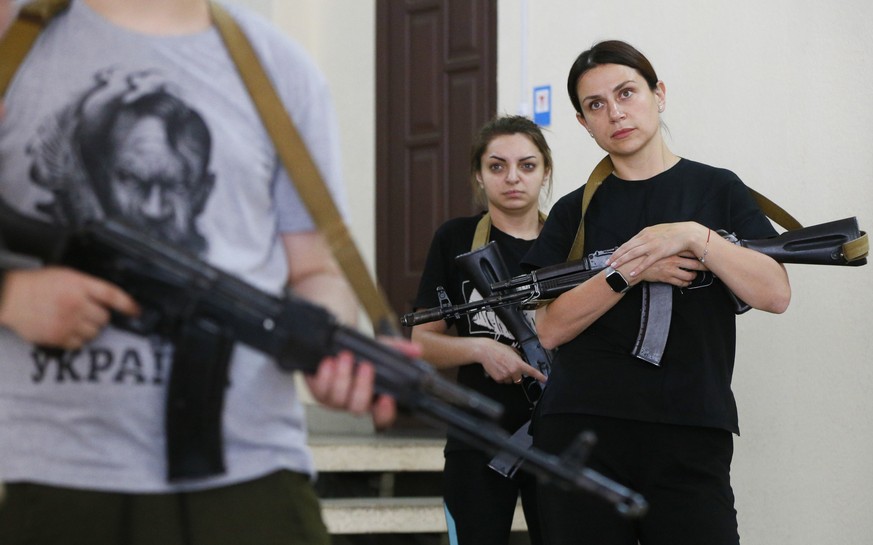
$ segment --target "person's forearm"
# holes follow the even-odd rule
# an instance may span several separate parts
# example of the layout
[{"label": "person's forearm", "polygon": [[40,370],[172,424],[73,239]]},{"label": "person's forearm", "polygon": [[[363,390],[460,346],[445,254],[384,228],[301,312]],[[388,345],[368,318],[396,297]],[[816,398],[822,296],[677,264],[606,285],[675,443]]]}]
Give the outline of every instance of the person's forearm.
[{"label": "person's forearm", "polygon": [[537,309],[536,314],[537,333],[543,347],[551,350],[571,340],[577,336],[617,303],[622,296],[614,292],[605,281],[605,272],[601,273],[561,295],[553,301]]},{"label": "person's forearm", "polygon": [[411,339],[422,346],[422,358],[438,369],[447,369],[477,362],[475,355],[476,351],[476,339],[463,337],[459,337],[440,332],[427,330],[417,326],[413,328]]},{"label": "person's forearm", "polygon": [[343,325],[353,327],[357,325],[359,316],[357,299],[352,289],[340,271],[328,271],[321,273],[311,274],[297,282],[292,288],[295,295],[322,306],[332,313]]},{"label": "person's forearm", "polygon": [[4,315],[3,314],[3,308],[5,297],[5,279],[7,271],[5,268],[0,267],[0,316]]},{"label": "person's forearm", "polygon": [[358,301],[352,289],[334,258],[324,238],[316,231],[282,235],[289,266],[288,285],[295,295],[322,306],[331,312],[343,325],[356,326],[358,319]]},{"label": "person's forearm", "polygon": [[15,7],[12,0],[0,0],[0,38],[4,35],[15,14]]},{"label": "person's forearm", "polygon": [[775,313],[782,313],[787,309],[791,295],[789,280],[784,266],[762,253],[735,245],[719,237],[711,239],[704,264],[740,299],[752,307],[757,309]]}]

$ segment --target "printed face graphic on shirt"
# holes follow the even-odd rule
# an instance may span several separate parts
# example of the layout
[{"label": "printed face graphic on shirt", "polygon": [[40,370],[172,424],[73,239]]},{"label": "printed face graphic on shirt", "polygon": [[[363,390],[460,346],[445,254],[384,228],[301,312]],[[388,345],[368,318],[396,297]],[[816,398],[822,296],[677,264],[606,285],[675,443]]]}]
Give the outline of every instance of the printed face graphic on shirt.
[{"label": "printed face graphic on shirt", "polygon": [[[512,346],[518,348],[518,344],[513,334],[499,318],[493,310],[488,310],[472,314],[467,316],[468,324],[470,335],[477,336],[485,336],[501,342],[506,342]],[[470,303],[482,300],[483,298],[480,292],[473,286],[472,282],[464,281],[462,285],[462,289],[466,302]],[[527,321],[532,325],[534,315],[533,311],[524,310],[523,313]]]},{"label": "printed face graphic on shirt", "polygon": [[[495,340],[499,340],[501,337],[507,339],[514,339],[514,337],[508,329],[498,318],[494,311],[487,310],[468,315],[470,335],[479,336],[488,336]],[[472,283],[464,281],[463,288],[467,301],[472,303],[484,299],[479,291],[472,287]]]},{"label": "printed face graphic on shirt", "polygon": [[206,249],[206,240],[197,230],[196,219],[202,212],[214,185],[214,175],[208,171],[211,149],[211,136],[200,114],[167,89],[167,84],[154,74],[147,72],[126,75],[109,71],[96,75],[94,86],[75,102],[45,122],[29,150],[34,161],[30,174],[35,183],[53,192],[54,200],[39,206],[61,224],[75,224],[108,216],[125,221],[163,240],[183,246],[198,254]]}]

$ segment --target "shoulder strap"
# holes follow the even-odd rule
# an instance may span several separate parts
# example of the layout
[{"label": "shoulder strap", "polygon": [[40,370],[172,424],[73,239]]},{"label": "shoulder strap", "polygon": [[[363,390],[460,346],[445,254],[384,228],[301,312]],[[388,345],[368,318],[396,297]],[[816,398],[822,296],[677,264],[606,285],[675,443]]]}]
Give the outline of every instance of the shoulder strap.
[{"label": "shoulder strap", "polygon": [[326,186],[303,141],[262,66],[252,46],[236,22],[222,6],[215,2],[210,2],[214,22],[220,33],[283,163],[320,231],[325,237],[334,255],[372,322],[375,330],[380,333],[396,333],[398,320],[387,303],[387,298],[371,276]]},{"label": "shoulder strap", "polygon": [[859,237],[842,245],[843,254],[847,262],[853,262],[867,257],[869,253],[869,243],[867,233],[861,231]]},{"label": "shoulder strap", "polygon": [[29,51],[43,27],[47,24],[50,19],[69,6],[69,0],[34,0],[21,7],[16,20],[12,24],[0,43],[0,98],[4,95],[15,73]]},{"label": "shoulder strap", "polygon": [[[488,242],[490,238],[491,222],[490,213],[486,212],[479,221],[476,228],[471,246],[471,251],[475,250],[483,246]],[[542,211],[538,211],[540,224],[545,223],[547,216]]]},{"label": "shoulder strap", "polygon": [[584,250],[584,217],[591,200],[595,192],[606,178],[612,173],[614,167],[609,154],[599,162],[590,175],[586,183],[583,191],[582,208],[582,212],[577,232],[567,259],[567,261],[575,261],[582,258]]},{"label": "shoulder strap", "polygon": [[471,251],[475,250],[485,245],[489,241],[491,225],[490,213],[486,212],[478,222],[474,235],[471,247]]},{"label": "shoulder strap", "polygon": [[[608,155],[600,161],[591,174],[583,191],[582,214],[576,236],[568,256],[568,261],[578,260],[582,258],[584,250],[584,219],[585,213],[595,191],[610,174],[613,170],[613,163]],[[766,216],[786,230],[800,229],[802,225],[790,214],[774,202],[753,189],[748,189]],[[848,255],[860,254],[860,250],[856,250],[854,246],[863,246],[863,241],[855,244],[849,243],[844,248],[844,252]]]},{"label": "shoulder strap", "polygon": [[802,228],[802,224],[790,214],[765,196],[759,193],[752,188],[748,188],[754,198],[766,216],[786,230],[793,230]]}]

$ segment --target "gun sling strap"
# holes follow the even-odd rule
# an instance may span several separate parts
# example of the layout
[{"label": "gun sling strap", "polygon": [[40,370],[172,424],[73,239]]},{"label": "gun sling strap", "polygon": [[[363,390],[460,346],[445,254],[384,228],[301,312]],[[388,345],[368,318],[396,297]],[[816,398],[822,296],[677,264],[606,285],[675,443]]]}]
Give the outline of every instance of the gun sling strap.
[{"label": "gun sling strap", "polygon": [[[471,246],[471,251],[480,248],[489,242],[492,223],[490,213],[486,212],[482,217],[477,224]],[[544,224],[547,218],[546,214],[540,211],[538,214],[540,225]]]},{"label": "gun sling strap", "polygon": [[[398,322],[383,292],[371,276],[350,234],[320,173],[245,34],[226,10],[218,3],[209,1],[212,19],[251,97],[281,161],[318,228],[321,232],[377,332],[396,335]],[[216,331],[197,317],[192,317],[192,323],[185,328],[186,339],[175,338],[176,354],[197,358],[199,367],[208,362],[208,380],[197,379],[199,372],[174,362],[167,403],[168,478],[172,479],[208,476],[224,471],[221,437],[221,415],[226,377],[227,360],[230,356],[225,331]],[[69,6],[70,0],[34,0],[21,7],[16,20],[0,42],[0,97],[4,96],[14,75],[40,33],[51,19]],[[213,344],[204,355],[192,349],[192,342],[198,339],[200,347],[208,337]],[[205,330],[193,331],[200,325]]]},{"label": "gun sling strap", "polygon": [[[672,312],[672,286],[665,284],[644,282],[641,286],[642,290],[642,303],[640,328],[632,351],[632,355],[658,366],[664,351],[669,330]],[[584,188],[581,208],[582,212],[578,228],[567,261],[579,260],[584,256],[585,214],[595,192],[606,178],[613,172],[614,168],[611,158],[607,155],[596,166],[590,175]],[[790,214],[768,198],[749,187],[750,192],[766,216],[788,231],[800,229],[802,225]],[[851,263],[862,259],[868,255],[868,239],[866,233],[861,232],[860,236],[842,244],[842,254],[846,263]]]}]

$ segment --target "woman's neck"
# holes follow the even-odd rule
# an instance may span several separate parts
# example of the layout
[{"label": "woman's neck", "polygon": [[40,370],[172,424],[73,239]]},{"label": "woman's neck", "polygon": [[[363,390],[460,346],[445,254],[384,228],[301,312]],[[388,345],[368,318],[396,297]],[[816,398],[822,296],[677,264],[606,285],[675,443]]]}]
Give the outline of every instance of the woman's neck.
[{"label": "woman's neck", "polygon": [[499,209],[490,205],[489,210],[492,226],[513,237],[525,240],[534,240],[539,234],[542,227],[540,220],[539,211],[536,207],[516,213],[509,211]]},{"label": "woman's neck", "polygon": [[212,24],[207,0],[84,0],[88,6],[114,24],[129,30],[154,35],[181,35],[203,31]]},{"label": "woman's neck", "polygon": [[676,164],[680,158],[674,154],[661,139],[631,155],[611,155],[616,176],[624,180],[632,181],[649,179],[667,170]]}]

